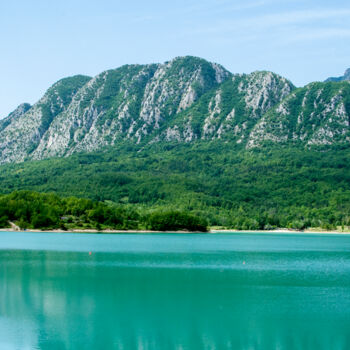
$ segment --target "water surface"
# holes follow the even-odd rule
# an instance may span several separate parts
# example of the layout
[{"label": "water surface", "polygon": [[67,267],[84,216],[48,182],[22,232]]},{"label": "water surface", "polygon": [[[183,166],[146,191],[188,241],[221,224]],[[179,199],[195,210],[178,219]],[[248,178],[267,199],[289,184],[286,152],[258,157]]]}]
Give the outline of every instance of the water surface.
[{"label": "water surface", "polygon": [[290,234],[125,234],[116,235],[30,233],[1,232],[0,237],[0,349],[207,349],[315,349],[319,350],[350,349],[350,236],[340,235]]}]

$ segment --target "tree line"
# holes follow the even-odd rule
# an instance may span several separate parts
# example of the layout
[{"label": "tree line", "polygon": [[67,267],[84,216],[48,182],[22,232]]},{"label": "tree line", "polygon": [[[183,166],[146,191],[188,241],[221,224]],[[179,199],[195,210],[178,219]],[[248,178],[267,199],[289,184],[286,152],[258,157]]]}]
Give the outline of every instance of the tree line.
[{"label": "tree line", "polygon": [[[344,145],[308,148],[287,145],[269,146],[251,150],[218,140],[214,142],[198,142],[193,144],[161,143],[143,147],[142,152],[132,144],[123,144],[99,153],[79,154],[67,158],[28,162],[1,166],[0,180],[1,190],[4,195],[20,190],[28,190],[43,193],[57,193],[63,202],[72,195],[79,200],[103,203],[104,209],[88,208],[82,218],[83,222],[99,222],[98,217],[110,226],[131,228],[137,220],[137,225],[145,227],[152,213],[180,212],[207,219],[208,225],[243,230],[251,229],[262,230],[284,227],[299,229],[314,227],[329,229],[350,225],[350,147]],[[111,210],[119,210],[120,214],[100,214]],[[77,215],[69,214],[69,208],[60,215]]]},{"label": "tree line", "polygon": [[130,206],[122,205],[116,205],[112,203],[105,203],[82,198],[70,197],[64,198],[52,193],[47,194],[30,191],[15,191],[10,194],[0,196],[0,227],[3,228],[9,227],[11,221],[22,229],[60,229],[64,230],[75,229],[97,229],[134,230],[143,229],[161,231],[181,230],[206,232],[208,224],[207,221],[190,213],[182,212],[178,210],[136,210]]}]

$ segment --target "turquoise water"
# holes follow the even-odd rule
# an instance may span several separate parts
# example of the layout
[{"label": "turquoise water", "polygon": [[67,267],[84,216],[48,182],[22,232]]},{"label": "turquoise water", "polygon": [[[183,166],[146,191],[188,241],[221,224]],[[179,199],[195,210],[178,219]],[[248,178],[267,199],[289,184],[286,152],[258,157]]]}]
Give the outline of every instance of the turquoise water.
[{"label": "turquoise water", "polygon": [[350,236],[340,235],[292,234],[128,234],[119,235],[27,233],[1,232],[0,240],[0,349],[195,349],[312,349],[323,350],[350,349]]}]

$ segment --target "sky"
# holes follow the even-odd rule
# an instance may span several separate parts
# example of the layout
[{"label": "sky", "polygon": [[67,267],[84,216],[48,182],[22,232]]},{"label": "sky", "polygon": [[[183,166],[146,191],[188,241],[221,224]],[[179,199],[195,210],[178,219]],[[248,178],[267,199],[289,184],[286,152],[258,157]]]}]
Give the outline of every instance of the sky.
[{"label": "sky", "polygon": [[79,74],[93,76],[107,69],[116,68],[124,64],[164,62],[178,56],[193,55],[221,64],[233,73],[249,73],[256,70],[271,70],[289,79],[299,87],[313,81],[322,81],[331,76],[341,76],[350,65],[350,0],[171,0],[127,0],[58,0],[54,1],[40,0],[0,0],[0,118],[6,116],[22,102],[35,103],[53,83],[64,77]]}]

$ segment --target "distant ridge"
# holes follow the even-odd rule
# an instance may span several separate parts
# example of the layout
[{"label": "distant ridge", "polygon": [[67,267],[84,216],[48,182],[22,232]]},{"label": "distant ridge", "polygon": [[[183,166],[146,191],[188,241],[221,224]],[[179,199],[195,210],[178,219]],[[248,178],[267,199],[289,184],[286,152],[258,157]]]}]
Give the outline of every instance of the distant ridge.
[{"label": "distant ridge", "polygon": [[325,82],[337,82],[346,81],[350,81],[350,68],[346,70],[343,76],[339,77],[332,77],[328,78]]}]

